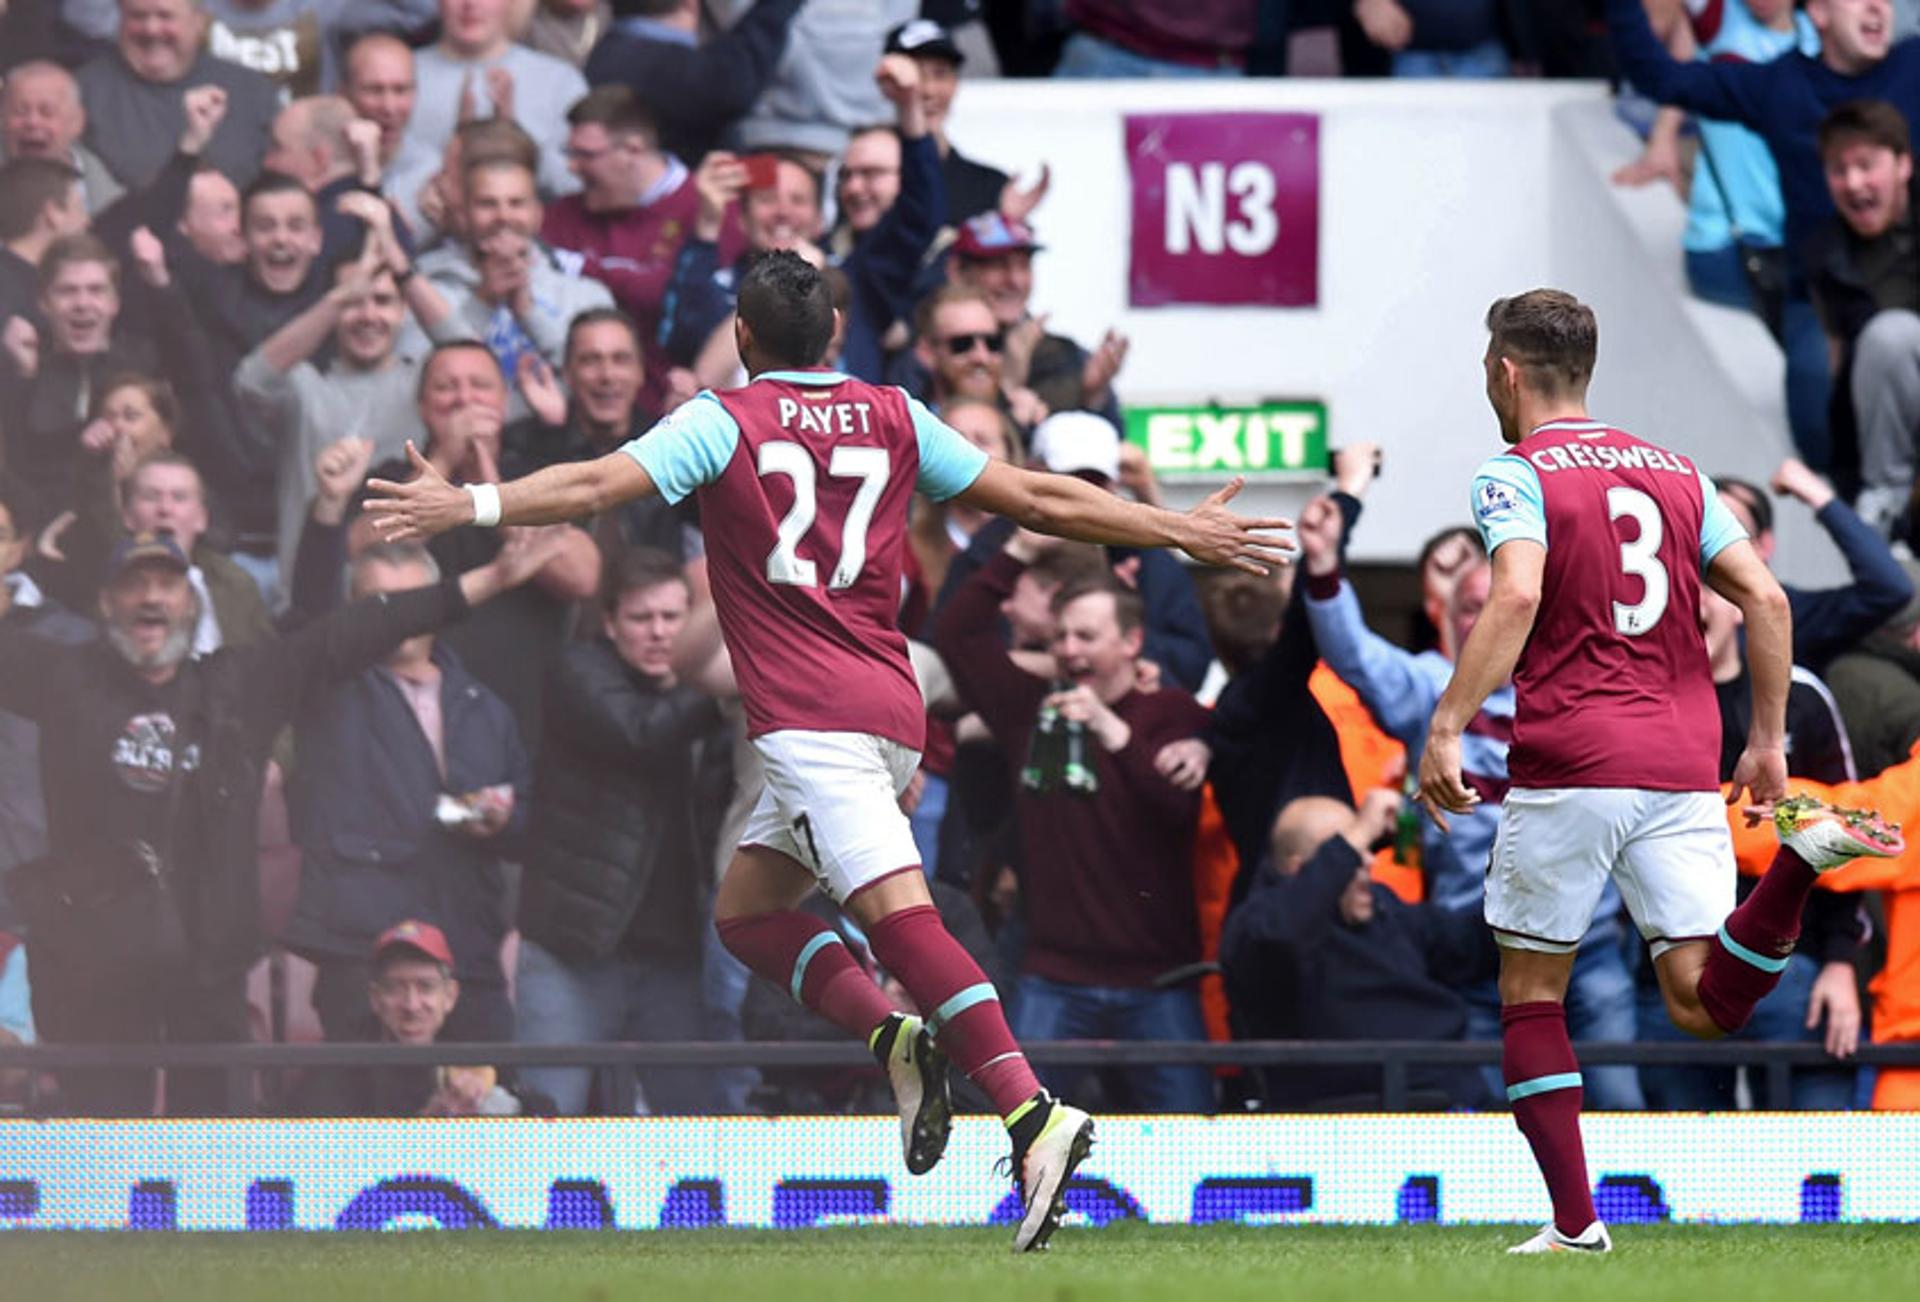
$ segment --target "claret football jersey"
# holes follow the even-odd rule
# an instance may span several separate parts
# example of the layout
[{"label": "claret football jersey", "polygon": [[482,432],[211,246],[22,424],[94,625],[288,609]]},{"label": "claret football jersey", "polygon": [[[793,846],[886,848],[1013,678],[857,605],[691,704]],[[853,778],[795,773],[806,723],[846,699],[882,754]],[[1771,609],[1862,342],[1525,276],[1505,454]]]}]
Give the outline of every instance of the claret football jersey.
[{"label": "claret football jersey", "polygon": [[1718,552],[1746,535],[1692,461],[1595,421],[1551,422],[1482,466],[1472,485],[1472,510],[1490,555],[1506,543],[1525,538],[1547,548],[1540,606],[1514,675],[1517,699],[1510,763],[1512,785],[1523,788],[1608,787],[1690,791],[1717,790],[1720,737],[1718,705],[1698,616],[1702,575]]},{"label": "claret football jersey", "polygon": [[788,729],[869,733],[921,749],[926,711],[897,621],[909,502],[916,490],[939,502],[964,492],[985,468],[986,455],[898,388],[872,386],[830,371],[767,372],[739,390],[701,393],[626,446],[670,503],[697,493],[716,607],[752,735]]}]

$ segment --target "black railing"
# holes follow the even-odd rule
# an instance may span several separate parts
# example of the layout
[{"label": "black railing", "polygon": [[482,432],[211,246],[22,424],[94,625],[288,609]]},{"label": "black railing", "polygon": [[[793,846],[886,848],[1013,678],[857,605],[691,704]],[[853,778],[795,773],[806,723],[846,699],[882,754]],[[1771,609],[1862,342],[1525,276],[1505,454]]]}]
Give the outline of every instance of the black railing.
[{"label": "black railing", "polygon": [[[852,1042],[610,1042],[581,1044],[475,1043],[416,1046],[343,1042],[322,1044],[46,1044],[0,1048],[0,1067],[57,1072],[62,1069],[226,1068],[237,1073],[288,1068],[445,1065],[617,1067],[850,1067],[872,1063],[867,1051]],[[1374,1066],[1381,1070],[1380,1107],[1391,1112],[1408,1107],[1410,1069],[1419,1066],[1483,1066],[1499,1064],[1502,1047],[1496,1042],[1367,1041],[1122,1042],[1105,1041],[1049,1041],[1024,1045],[1027,1055],[1040,1064],[1113,1067],[1170,1064],[1259,1067]],[[1790,1107],[1792,1070],[1797,1067],[1866,1066],[1920,1068],[1920,1043],[1862,1046],[1852,1058],[1837,1061],[1817,1042],[1587,1042],[1576,1047],[1582,1065],[1751,1066],[1764,1071],[1764,1087],[1754,1081],[1754,1098],[1775,1111]]]}]

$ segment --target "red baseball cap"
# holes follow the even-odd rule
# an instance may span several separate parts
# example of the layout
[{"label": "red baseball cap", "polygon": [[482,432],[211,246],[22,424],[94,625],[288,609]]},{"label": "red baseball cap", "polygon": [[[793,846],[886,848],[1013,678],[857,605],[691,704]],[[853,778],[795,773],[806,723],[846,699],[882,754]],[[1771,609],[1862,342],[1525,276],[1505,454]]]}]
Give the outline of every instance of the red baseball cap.
[{"label": "red baseball cap", "polygon": [[441,929],[431,924],[410,919],[398,923],[381,934],[373,946],[373,958],[376,965],[388,951],[397,947],[409,948],[450,969],[456,965],[450,947]]}]

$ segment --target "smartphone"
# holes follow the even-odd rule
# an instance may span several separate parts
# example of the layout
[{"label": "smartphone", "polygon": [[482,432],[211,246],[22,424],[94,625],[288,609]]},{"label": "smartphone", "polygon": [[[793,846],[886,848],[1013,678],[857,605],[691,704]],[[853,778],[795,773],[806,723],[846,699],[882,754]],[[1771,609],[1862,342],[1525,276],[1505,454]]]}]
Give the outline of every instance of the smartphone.
[{"label": "smartphone", "polygon": [[746,172],[746,189],[751,190],[771,190],[777,187],[778,181],[779,160],[777,156],[769,154],[749,155],[741,160]]}]

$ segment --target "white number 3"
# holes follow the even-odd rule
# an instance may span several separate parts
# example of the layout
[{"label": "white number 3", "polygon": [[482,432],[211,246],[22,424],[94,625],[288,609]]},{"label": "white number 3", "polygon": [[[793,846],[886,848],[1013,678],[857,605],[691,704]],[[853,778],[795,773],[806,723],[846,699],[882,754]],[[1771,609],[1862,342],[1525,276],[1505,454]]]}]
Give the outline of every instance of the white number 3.
[{"label": "white number 3", "polygon": [[1616,630],[1624,636],[1637,637],[1653,629],[1665,612],[1670,596],[1669,575],[1657,555],[1663,539],[1663,521],[1655,501],[1645,492],[1625,486],[1615,486],[1608,489],[1607,500],[1611,520],[1631,517],[1638,525],[1638,538],[1620,544],[1622,570],[1628,575],[1640,578],[1645,586],[1642,600],[1634,605],[1616,601],[1612,605]]},{"label": "white number 3", "polygon": [[[793,504],[778,526],[775,546],[766,559],[766,571],[769,582],[811,588],[819,583],[816,564],[797,555],[798,544],[813,526],[817,513],[815,466],[811,455],[802,445],[789,441],[774,441],[761,445],[757,464],[759,475],[784,474],[792,480],[795,493]],[[831,477],[861,479],[842,531],[842,551],[829,582],[829,590],[842,590],[853,586],[867,560],[867,538],[874,512],[890,476],[889,450],[880,447],[836,446],[830,456],[828,472]]]}]

